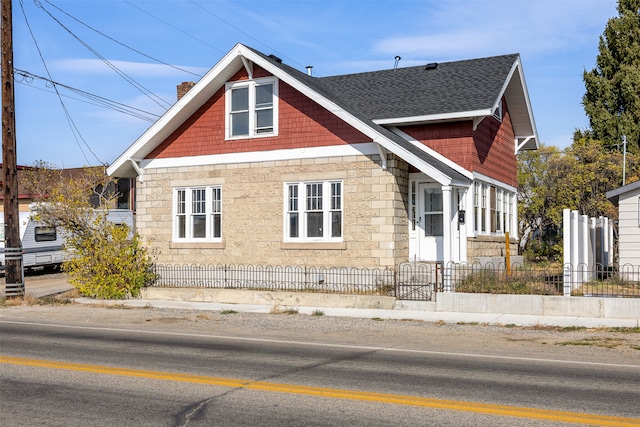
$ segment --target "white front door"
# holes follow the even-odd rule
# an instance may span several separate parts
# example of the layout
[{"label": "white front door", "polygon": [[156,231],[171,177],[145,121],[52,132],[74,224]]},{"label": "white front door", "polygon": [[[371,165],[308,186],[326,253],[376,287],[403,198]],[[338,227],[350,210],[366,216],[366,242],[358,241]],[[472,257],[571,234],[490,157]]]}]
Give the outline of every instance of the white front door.
[{"label": "white front door", "polygon": [[442,261],[444,258],[443,192],[439,184],[418,184],[418,216],[417,220],[418,242],[418,252],[420,260],[425,261]]}]

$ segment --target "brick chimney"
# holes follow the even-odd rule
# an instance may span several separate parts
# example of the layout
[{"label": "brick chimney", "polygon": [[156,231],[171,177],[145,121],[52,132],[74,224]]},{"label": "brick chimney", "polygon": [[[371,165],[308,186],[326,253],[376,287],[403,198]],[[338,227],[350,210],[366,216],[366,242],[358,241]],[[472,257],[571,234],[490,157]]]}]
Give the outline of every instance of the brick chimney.
[{"label": "brick chimney", "polygon": [[177,86],[177,99],[180,100],[195,84],[195,82],[183,82]]}]

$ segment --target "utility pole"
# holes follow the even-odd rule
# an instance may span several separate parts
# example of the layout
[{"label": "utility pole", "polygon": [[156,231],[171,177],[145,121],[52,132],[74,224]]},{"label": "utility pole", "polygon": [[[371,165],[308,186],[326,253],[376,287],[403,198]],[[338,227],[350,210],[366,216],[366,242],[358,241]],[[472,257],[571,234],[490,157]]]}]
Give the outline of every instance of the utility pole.
[{"label": "utility pole", "polygon": [[622,185],[624,186],[626,182],[626,158],[627,148],[626,150],[627,144],[627,140],[626,135],[622,135],[623,143],[623,180]]},{"label": "utility pole", "polygon": [[6,283],[5,294],[7,297],[24,296],[24,281],[22,257],[22,247],[20,238],[19,221],[16,138],[15,129],[15,100],[13,62],[12,0],[1,0],[1,61],[2,83],[2,152],[4,179],[4,201],[5,273]]}]

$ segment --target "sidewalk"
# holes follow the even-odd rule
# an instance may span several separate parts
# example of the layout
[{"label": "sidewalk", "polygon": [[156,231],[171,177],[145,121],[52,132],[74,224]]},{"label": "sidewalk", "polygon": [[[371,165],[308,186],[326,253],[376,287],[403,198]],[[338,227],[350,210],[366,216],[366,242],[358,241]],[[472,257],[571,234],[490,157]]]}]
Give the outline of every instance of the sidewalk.
[{"label": "sidewalk", "polygon": [[[311,315],[318,310],[328,316],[352,317],[382,319],[411,320],[430,322],[461,323],[473,323],[499,325],[534,326],[583,327],[589,328],[612,327],[636,327],[640,326],[637,319],[616,319],[573,317],[520,315],[506,314],[469,313],[438,312],[413,310],[348,309],[344,308],[309,307],[285,307],[295,309],[301,314]],[[240,312],[270,313],[274,307],[270,305],[232,304],[159,300],[143,300],[139,299],[127,300],[98,300],[87,298],[77,298],[75,302],[85,304],[119,305],[135,307],[145,307],[220,311],[225,310],[232,310]]]},{"label": "sidewalk", "polygon": [[[639,319],[615,319],[566,316],[543,316],[504,314],[441,312],[416,310],[351,309],[346,308],[302,307],[285,307],[296,309],[299,313],[310,315],[318,310],[328,316],[352,317],[381,319],[414,320],[430,322],[492,324],[503,325],[532,326],[585,327],[589,328],[610,327],[640,327]],[[239,312],[270,313],[273,309],[273,305],[232,304],[201,302],[133,299],[129,300],[98,300],[87,298],[76,298],[76,302],[82,304],[111,305],[121,305],[135,307],[167,308],[189,310],[209,310],[213,311],[234,310]],[[48,279],[44,276],[35,280],[27,276],[25,291],[37,297],[59,294],[74,288],[62,277]]]}]

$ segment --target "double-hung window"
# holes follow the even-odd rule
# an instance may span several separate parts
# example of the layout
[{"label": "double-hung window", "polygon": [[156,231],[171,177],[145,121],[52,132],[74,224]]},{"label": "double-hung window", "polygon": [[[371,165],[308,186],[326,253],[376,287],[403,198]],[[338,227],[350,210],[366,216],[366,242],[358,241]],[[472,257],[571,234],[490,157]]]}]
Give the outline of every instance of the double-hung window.
[{"label": "double-hung window", "polygon": [[474,231],[478,234],[503,234],[510,231],[512,226],[515,194],[506,189],[480,182],[476,182],[474,186]]},{"label": "double-hung window", "polygon": [[342,241],[343,203],[342,181],[318,181],[316,182],[308,182],[286,183],[285,188],[285,241],[291,241],[311,242],[318,241]]},{"label": "double-hung window", "polygon": [[260,79],[228,83],[226,89],[226,106],[227,112],[226,119],[227,139],[246,138],[264,136],[272,136],[277,134],[277,80],[273,78]]},{"label": "double-hung window", "polygon": [[203,186],[201,187],[192,187],[176,188],[174,191],[174,210],[173,233],[175,241],[221,241],[222,210],[221,191],[221,186]]}]

